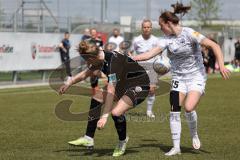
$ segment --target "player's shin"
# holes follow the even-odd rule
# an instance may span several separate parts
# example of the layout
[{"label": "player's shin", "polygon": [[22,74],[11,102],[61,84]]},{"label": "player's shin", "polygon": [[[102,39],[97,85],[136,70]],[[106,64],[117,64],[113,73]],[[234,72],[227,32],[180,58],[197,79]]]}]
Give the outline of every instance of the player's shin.
[{"label": "player's shin", "polygon": [[155,98],[155,94],[151,95],[150,94],[147,98],[147,114],[148,116],[154,118],[151,116],[154,116],[155,117],[152,110],[154,104]]},{"label": "player's shin", "polygon": [[201,143],[198,136],[197,131],[197,115],[196,111],[191,111],[193,112],[185,112],[185,115],[187,120],[191,135],[192,139],[192,145],[194,149],[200,149],[201,145]]},{"label": "player's shin", "polygon": [[97,123],[100,118],[101,110],[102,103],[92,98],[91,101],[90,109],[88,118],[88,122],[86,132],[86,136],[93,138],[94,138],[94,135],[97,127]]},{"label": "player's shin", "polygon": [[180,146],[181,129],[181,116],[180,118],[181,110],[181,106],[179,104],[179,92],[177,91],[171,91],[170,94],[170,103],[171,107],[170,118],[170,126],[172,137],[174,148],[178,148],[179,150]]},{"label": "player's shin", "polygon": [[196,111],[191,111],[193,112],[185,112],[186,119],[190,130],[191,137],[197,136],[197,115]]},{"label": "player's shin", "polygon": [[117,131],[119,138],[120,141],[122,141],[126,139],[126,119],[124,115],[120,115],[122,116],[112,116],[113,119],[115,124],[115,127]]},{"label": "player's shin", "polygon": [[181,123],[180,112],[170,112],[170,126],[172,137],[174,148],[178,148],[179,150],[180,146],[181,130]]}]

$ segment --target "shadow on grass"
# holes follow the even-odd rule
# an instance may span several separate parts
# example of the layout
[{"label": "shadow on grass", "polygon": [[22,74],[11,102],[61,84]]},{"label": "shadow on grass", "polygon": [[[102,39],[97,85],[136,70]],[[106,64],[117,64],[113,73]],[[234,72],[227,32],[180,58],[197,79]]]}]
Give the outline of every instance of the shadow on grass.
[{"label": "shadow on grass", "polygon": [[[196,154],[200,154],[201,152],[209,154],[212,153],[201,149],[199,150],[194,150],[193,148],[182,146],[181,149],[181,153],[187,153]],[[166,153],[166,152],[171,151],[169,150],[173,147],[171,146],[160,144],[159,146],[162,151]]]},{"label": "shadow on grass", "polygon": [[[165,153],[169,151],[171,151],[169,150],[173,147],[172,146],[161,144],[159,144],[157,140],[151,139],[143,139],[142,142],[150,142],[147,144],[140,144],[136,147],[130,147],[132,148],[131,149],[138,148],[160,148],[160,150],[161,150]],[[211,152],[201,149],[197,150],[194,150],[193,148],[182,146],[181,148],[181,152],[184,153],[198,154],[202,153],[211,154]],[[126,149],[130,149],[131,148],[128,148]]]},{"label": "shadow on grass", "polygon": [[[90,156],[99,157],[108,156],[112,156],[114,149],[115,148],[109,149],[98,149],[100,148],[92,149],[88,149],[84,147],[77,146],[77,147],[70,146],[68,149],[65,149],[53,151],[54,152],[65,152],[69,155],[68,156],[72,157],[79,156]],[[139,151],[131,149],[126,148],[128,149],[126,150],[125,154],[134,154],[138,152],[139,152]]]},{"label": "shadow on grass", "polygon": [[[69,146],[69,148],[67,149],[57,150],[52,152],[63,152],[67,153],[67,155],[71,157],[82,156],[100,157],[107,156],[112,156],[112,154],[114,150],[114,148],[108,149],[104,148],[102,149],[98,148],[92,149],[87,149],[86,147],[80,146]],[[165,153],[169,151],[172,147],[172,146],[161,144],[156,140],[152,139],[142,139],[142,142],[145,144],[139,144],[136,146],[131,147],[127,147],[125,155],[126,154],[136,154],[137,152],[141,152],[141,149],[146,148],[158,148],[163,152]],[[193,148],[183,146],[182,145],[181,150],[182,153],[199,154],[203,153],[207,154],[211,154],[211,152],[202,149],[198,150],[194,150]]]}]

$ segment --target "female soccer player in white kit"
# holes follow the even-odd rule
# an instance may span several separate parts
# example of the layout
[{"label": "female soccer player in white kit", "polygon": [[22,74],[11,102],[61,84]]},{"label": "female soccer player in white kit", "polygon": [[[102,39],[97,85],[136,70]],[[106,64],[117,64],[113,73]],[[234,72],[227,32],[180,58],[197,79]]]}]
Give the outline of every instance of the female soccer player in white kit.
[{"label": "female soccer player in white kit", "polygon": [[195,110],[198,103],[200,99],[204,92],[206,80],[206,74],[204,68],[201,52],[201,48],[200,45],[208,46],[212,48],[219,64],[221,74],[224,79],[229,78],[230,72],[224,66],[223,55],[219,45],[197,32],[190,28],[182,27],[179,23],[179,19],[175,13],[186,13],[186,10],[180,6],[181,7],[176,7],[174,12],[166,11],[161,14],[159,18],[159,24],[161,29],[165,35],[159,42],[158,46],[147,52],[143,54],[133,57],[133,59],[138,61],[150,59],[150,58],[155,56],[167,48],[169,58],[171,62],[172,84],[172,88],[170,94],[170,103],[171,107],[170,118],[170,127],[172,136],[173,144],[173,148],[169,152],[164,155],[169,156],[181,154],[180,146],[181,126],[180,111],[181,113],[181,106],[184,105],[186,118],[189,126],[192,139],[192,144],[194,149],[199,149],[201,145],[197,132],[197,115]]},{"label": "female soccer player in white kit", "polygon": [[[135,51],[136,56],[137,55],[141,54],[148,51],[157,46],[158,42],[158,38],[153,35],[152,34],[152,24],[151,20],[147,19],[144,19],[142,22],[142,34],[134,38],[132,45],[131,52],[132,55]],[[147,116],[151,118],[155,118],[155,116],[152,110],[154,104],[155,98],[155,91],[157,86],[156,86],[158,82],[158,74],[154,71],[153,67],[153,63],[156,58],[160,56],[157,56],[145,61],[139,63],[147,72],[149,76],[150,80],[150,89],[149,94],[147,98]]]}]

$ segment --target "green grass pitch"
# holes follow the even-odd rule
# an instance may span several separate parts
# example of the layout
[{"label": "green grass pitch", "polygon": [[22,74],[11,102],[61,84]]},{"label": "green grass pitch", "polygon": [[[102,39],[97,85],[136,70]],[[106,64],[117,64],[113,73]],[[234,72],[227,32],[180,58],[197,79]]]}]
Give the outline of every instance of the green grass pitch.
[{"label": "green grass pitch", "polygon": [[[90,98],[85,96],[60,96],[48,87],[39,87],[35,88],[28,88],[8,89],[0,90],[0,160],[28,160],[32,159],[37,160],[41,159],[48,160],[113,159],[112,154],[114,148],[117,142],[117,135],[111,118],[109,118],[106,128],[96,132],[95,139],[95,149],[92,151],[79,147],[68,147],[67,142],[77,138],[85,134],[86,121],[81,122],[79,121],[70,122],[61,120],[57,118],[54,112],[56,104],[62,100],[71,98],[74,102],[70,110],[75,113],[85,111],[88,109]],[[145,117],[146,106],[145,102],[128,113],[128,123],[127,123],[129,139],[126,154],[119,158],[114,159],[126,159],[130,160],[143,159],[147,159],[200,160],[237,160],[240,156],[240,115],[240,74],[233,74],[231,79],[226,81],[216,76],[210,76],[207,82],[206,93],[202,99],[197,109],[198,117],[199,134],[202,144],[202,148],[198,151],[192,150],[189,130],[187,126],[183,112],[182,113],[182,134],[181,143],[182,155],[168,158],[163,154],[170,149],[172,145],[170,134],[168,115],[169,115],[169,105],[168,103],[169,95],[158,96],[154,106],[154,110],[157,116],[156,120],[150,120]]]}]

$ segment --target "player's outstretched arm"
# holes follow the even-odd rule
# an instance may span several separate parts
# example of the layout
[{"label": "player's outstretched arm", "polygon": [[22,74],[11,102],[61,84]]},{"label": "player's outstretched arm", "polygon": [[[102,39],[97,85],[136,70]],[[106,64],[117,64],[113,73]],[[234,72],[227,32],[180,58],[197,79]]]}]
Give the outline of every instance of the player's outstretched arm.
[{"label": "player's outstretched arm", "polygon": [[228,79],[230,75],[230,71],[226,68],[225,69],[224,62],[223,54],[219,45],[207,38],[204,38],[201,42],[201,44],[207,46],[211,47],[213,51],[215,56],[216,56],[217,61],[219,65],[220,71],[221,74],[224,79]]},{"label": "player's outstretched arm", "polygon": [[70,78],[71,79],[66,82],[68,83],[66,83],[60,87],[59,91],[58,91],[60,95],[65,93],[68,89],[70,86],[83,80],[84,80],[91,75],[92,75],[93,72],[91,70],[87,69],[85,70]]},{"label": "player's outstretched arm", "polygon": [[133,60],[137,61],[141,61],[151,59],[151,58],[156,56],[157,55],[162,53],[162,49],[160,47],[156,47],[154,48],[149,51],[142,54],[136,55],[138,56],[133,56],[133,58],[132,56]]}]

